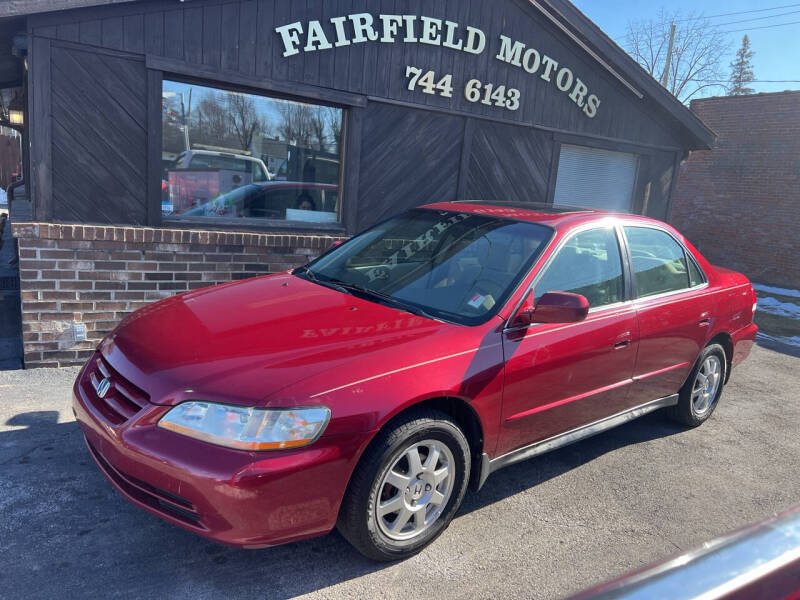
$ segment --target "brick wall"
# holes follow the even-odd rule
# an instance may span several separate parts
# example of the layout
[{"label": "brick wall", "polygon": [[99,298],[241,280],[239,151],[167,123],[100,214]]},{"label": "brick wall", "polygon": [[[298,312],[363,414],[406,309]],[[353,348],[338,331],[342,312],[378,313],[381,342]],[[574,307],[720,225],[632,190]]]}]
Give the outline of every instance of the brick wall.
[{"label": "brick wall", "polygon": [[704,99],[693,101],[690,108],[719,136],[713,151],[694,151],[681,167],[672,203],[671,222],[694,243],[712,263],[742,271],[753,281],[800,289],[800,92],[778,93]]},{"label": "brick wall", "polygon": [[[170,295],[219,283],[293,268],[320,254],[339,238],[333,236],[229,232],[33,223],[16,223],[13,232],[19,243],[24,355],[26,367],[79,365],[89,356],[96,345],[125,315],[153,301]],[[83,325],[86,330],[86,341],[76,341],[81,337]]]}]

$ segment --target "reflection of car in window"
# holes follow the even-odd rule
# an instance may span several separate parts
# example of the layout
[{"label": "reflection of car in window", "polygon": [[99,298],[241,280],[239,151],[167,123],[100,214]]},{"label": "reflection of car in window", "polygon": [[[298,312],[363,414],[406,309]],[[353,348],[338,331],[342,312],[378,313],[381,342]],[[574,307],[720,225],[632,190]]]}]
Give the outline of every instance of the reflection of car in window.
[{"label": "reflection of car in window", "polygon": [[337,222],[338,186],[325,184],[274,181],[257,184],[251,184],[238,188],[184,212],[183,216],[215,216],[241,218],[261,218],[299,220],[319,222]]},{"label": "reflection of car in window", "polygon": [[312,181],[330,184],[337,184],[339,177],[339,155],[295,146],[289,146],[288,151],[288,157],[282,161],[275,172],[274,179],[279,180],[289,180]]},{"label": "reflection of car in window", "polygon": [[247,174],[250,182],[269,181],[271,177],[265,164],[261,159],[246,155],[207,150],[188,150],[180,154],[172,166],[171,170],[188,169],[216,169],[242,172]]},{"label": "reflection of car in window", "polygon": [[209,203],[213,198],[249,184],[271,181],[272,177],[261,159],[246,155],[212,150],[201,150],[193,149],[182,152],[165,170],[166,180],[162,180],[162,214],[167,215],[180,215],[195,208]]}]

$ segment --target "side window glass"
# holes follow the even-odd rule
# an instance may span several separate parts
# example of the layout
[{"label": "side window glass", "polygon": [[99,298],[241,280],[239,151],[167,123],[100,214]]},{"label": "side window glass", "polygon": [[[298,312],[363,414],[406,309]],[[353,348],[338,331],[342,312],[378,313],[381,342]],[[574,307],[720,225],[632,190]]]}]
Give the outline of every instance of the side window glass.
[{"label": "side window glass", "polygon": [[657,229],[642,227],[625,227],[633,265],[636,295],[642,297],[689,288],[689,277],[686,259],[683,248],[668,234]]},{"label": "side window glass", "polygon": [[704,277],[695,263],[692,259],[688,259],[688,267],[690,283],[690,288],[701,284],[705,281]]},{"label": "side window glass", "polygon": [[591,308],[620,302],[624,299],[622,265],[616,233],[613,228],[601,228],[579,233],[570,238],[553,259],[534,286],[534,300],[538,301],[541,296],[550,291],[562,291],[580,294],[586,297]]}]

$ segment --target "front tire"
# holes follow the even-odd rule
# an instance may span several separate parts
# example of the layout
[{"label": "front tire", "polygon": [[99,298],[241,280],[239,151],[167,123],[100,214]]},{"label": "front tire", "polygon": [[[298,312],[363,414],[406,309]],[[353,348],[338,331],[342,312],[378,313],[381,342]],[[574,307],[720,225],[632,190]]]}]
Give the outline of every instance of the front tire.
[{"label": "front tire", "polygon": [[450,416],[438,411],[421,409],[401,416],[377,436],[365,453],[354,472],[342,503],[337,526],[344,537],[365,556],[374,560],[389,561],[407,558],[417,553],[439,536],[449,524],[461,504],[470,476],[470,447],[463,432]]},{"label": "front tire", "polygon": [[690,427],[697,427],[708,419],[713,412],[721,396],[726,376],[727,362],[725,351],[720,344],[710,344],[701,353],[690,375],[679,393],[679,401],[677,405],[671,408],[670,415],[674,420]]}]

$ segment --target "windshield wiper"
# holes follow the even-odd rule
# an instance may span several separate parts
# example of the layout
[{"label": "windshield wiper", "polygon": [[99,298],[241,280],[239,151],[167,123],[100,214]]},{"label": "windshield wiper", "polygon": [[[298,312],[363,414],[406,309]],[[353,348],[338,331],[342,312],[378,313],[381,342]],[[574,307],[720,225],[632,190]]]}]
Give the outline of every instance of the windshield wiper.
[{"label": "windshield wiper", "polygon": [[327,280],[320,280],[316,275],[309,267],[307,264],[299,267],[292,273],[296,275],[305,274],[308,278],[308,279],[318,284],[334,289],[343,293],[351,295],[351,291],[345,286],[333,281]]},{"label": "windshield wiper", "polygon": [[308,265],[303,265],[296,268],[292,273],[295,274],[306,273],[310,279],[317,281],[316,274],[312,271]]},{"label": "windshield wiper", "polygon": [[382,302],[386,303],[406,312],[434,320],[442,320],[432,315],[423,309],[414,305],[410,305],[387,294],[353,283],[344,282],[339,280],[334,280],[333,283],[347,290],[377,299]]}]

